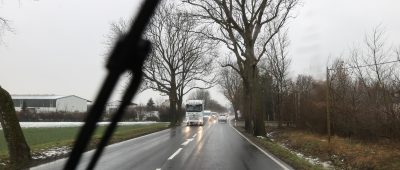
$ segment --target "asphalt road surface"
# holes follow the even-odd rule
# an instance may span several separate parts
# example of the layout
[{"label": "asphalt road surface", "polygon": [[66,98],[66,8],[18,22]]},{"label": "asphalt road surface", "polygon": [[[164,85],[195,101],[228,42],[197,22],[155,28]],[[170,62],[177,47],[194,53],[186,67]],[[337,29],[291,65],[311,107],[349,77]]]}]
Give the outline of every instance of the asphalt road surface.
[{"label": "asphalt road surface", "polygon": [[[293,169],[270,154],[262,151],[246,139],[227,123],[220,123],[212,121],[203,126],[183,126],[172,129],[168,129],[138,138],[108,146],[105,150],[95,169],[114,170],[130,170],[134,169],[143,170],[207,170],[242,170],[249,169],[254,170],[269,169],[273,170],[286,169]],[[56,161],[32,168],[30,169],[39,170],[51,170],[62,169],[66,159],[61,159]],[[78,169],[85,169],[90,155],[94,153],[90,151],[84,154]]]}]

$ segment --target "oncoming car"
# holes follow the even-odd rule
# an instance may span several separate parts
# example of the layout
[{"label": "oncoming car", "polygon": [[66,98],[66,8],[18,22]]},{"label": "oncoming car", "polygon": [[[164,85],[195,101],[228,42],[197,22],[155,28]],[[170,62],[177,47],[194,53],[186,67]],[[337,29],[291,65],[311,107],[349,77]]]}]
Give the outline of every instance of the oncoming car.
[{"label": "oncoming car", "polygon": [[228,115],[224,113],[223,113],[219,115],[218,118],[218,122],[223,122],[227,123],[227,119]]}]

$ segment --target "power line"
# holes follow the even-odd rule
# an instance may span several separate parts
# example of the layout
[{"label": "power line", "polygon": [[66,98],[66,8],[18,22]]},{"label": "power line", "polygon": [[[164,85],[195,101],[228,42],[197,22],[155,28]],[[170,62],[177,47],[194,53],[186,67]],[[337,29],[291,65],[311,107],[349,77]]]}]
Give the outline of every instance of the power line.
[{"label": "power line", "polygon": [[[347,69],[345,70],[350,69],[361,68],[374,66],[379,65],[389,64],[391,63],[400,62],[400,59],[392,61],[391,61],[374,64],[371,64],[359,66],[354,66],[339,68],[342,69]],[[333,68],[328,68],[328,70],[336,70]]]}]

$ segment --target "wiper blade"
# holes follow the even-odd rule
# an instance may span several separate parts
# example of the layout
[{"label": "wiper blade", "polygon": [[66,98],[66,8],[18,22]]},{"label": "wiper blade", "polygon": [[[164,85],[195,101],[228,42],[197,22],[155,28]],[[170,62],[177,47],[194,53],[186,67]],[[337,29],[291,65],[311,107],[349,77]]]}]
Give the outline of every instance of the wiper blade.
[{"label": "wiper blade", "polygon": [[104,110],[106,104],[119,79],[124,72],[129,71],[132,73],[133,77],[123,96],[121,104],[114,115],[110,124],[105,131],[89,164],[86,169],[94,169],[96,163],[100,157],[105,146],[106,146],[123,114],[125,109],[129,104],[133,97],[137,92],[142,79],[143,72],[142,71],[143,64],[150,49],[150,42],[142,39],[142,36],[146,27],[160,0],[145,0],[145,1],[129,31],[126,35],[120,38],[113,50],[106,66],[108,73],[105,80],[95,101],[86,118],[85,123],[81,129],[75,142],[73,149],[64,168],[66,170],[75,170],[92,136]]}]

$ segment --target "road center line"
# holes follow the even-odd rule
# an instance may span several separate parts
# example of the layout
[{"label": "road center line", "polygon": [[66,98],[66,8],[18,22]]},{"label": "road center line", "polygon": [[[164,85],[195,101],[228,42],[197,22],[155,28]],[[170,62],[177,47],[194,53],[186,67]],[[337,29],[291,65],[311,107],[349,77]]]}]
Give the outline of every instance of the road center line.
[{"label": "road center line", "polygon": [[157,168],[156,170],[161,170],[161,168]]},{"label": "road center line", "polygon": [[193,140],[193,138],[189,138],[191,139],[188,139],[183,143],[181,145],[185,146]]},{"label": "road center line", "polygon": [[181,152],[182,148],[180,148],[167,159],[170,160],[171,160],[177,155]]}]

